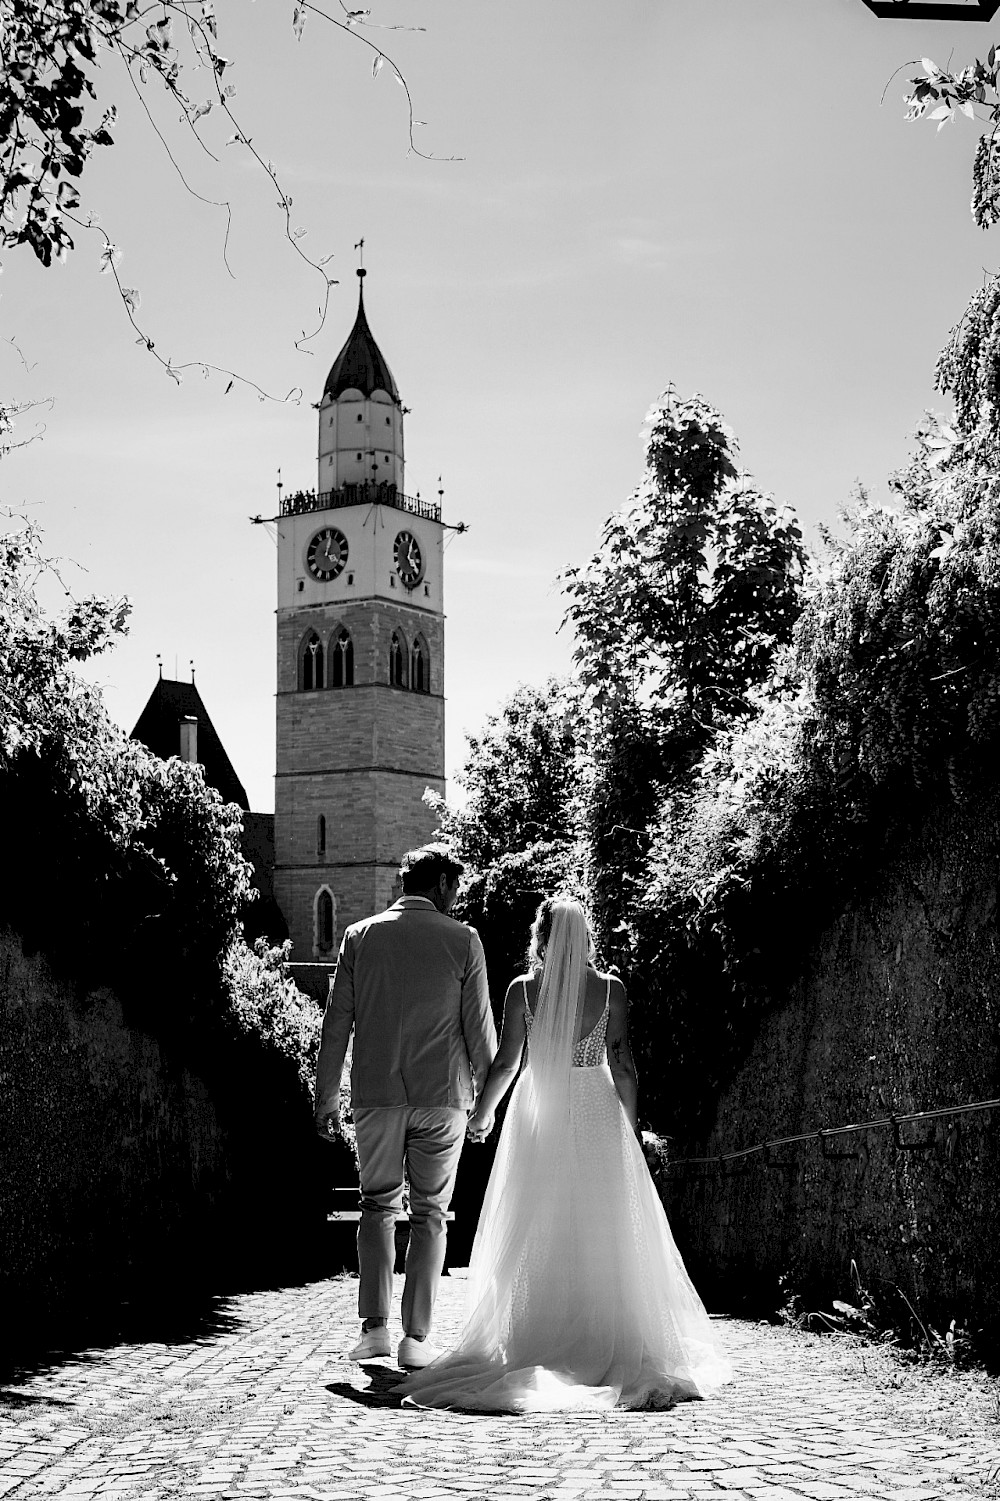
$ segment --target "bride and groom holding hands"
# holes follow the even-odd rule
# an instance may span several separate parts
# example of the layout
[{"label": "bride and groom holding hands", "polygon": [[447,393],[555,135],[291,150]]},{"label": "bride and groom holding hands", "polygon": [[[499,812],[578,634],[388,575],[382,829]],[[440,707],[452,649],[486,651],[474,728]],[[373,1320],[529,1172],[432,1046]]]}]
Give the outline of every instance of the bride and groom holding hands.
[{"label": "bride and groom holding hands", "polygon": [[[346,930],[324,1019],[316,1088],[316,1129],[328,1140],[340,1132],[340,1077],[353,1030],[352,1103],[362,1192],[358,1242],[360,1339],[349,1354],[357,1362],[388,1357],[396,1218],[408,1180],[410,1229],[397,1360],[408,1374],[397,1390],[417,1405],[500,1411],[659,1406],[712,1392],[730,1375],[707,1314],[683,1267],[638,1139],[636,1074],[628,1043],[626,995],[618,979],[598,972],[583,908],[570,897],[543,900],[532,927],[528,971],[507,989],[499,1045],[491,1013],[482,945],[474,930],[450,917],[463,867],[439,847],[429,846],[403,856],[402,897],[386,911]],[[447,1214],[464,1139],[483,1142],[493,1128],[495,1111],[515,1080],[476,1233],[468,1274],[466,1319],[455,1347],[443,1354],[431,1342],[434,1302],[444,1262]]]}]

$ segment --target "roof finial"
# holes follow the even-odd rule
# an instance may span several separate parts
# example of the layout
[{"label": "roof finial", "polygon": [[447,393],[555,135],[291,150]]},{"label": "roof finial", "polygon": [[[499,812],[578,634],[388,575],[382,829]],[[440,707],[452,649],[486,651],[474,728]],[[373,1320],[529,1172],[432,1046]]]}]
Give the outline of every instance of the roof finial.
[{"label": "roof finial", "polygon": [[158,665],[160,681],[162,680],[163,672],[163,668],[162,657],[160,653],[156,653],[156,658]]},{"label": "roof finial", "polygon": [[193,686],[195,682],[195,664],[193,659],[189,659],[189,663],[191,675],[191,682]]},{"label": "roof finial", "polygon": [[364,236],[355,244],[354,248],[359,251],[359,264],[356,273],[359,279],[359,297],[363,297],[363,280],[367,273],[364,267],[363,261],[364,243]]},{"label": "roof finial", "polygon": [[277,487],[279,510],[280,512],[280,506],[282,495],[282,487],[281,469],[279,465],[277,472]]}]

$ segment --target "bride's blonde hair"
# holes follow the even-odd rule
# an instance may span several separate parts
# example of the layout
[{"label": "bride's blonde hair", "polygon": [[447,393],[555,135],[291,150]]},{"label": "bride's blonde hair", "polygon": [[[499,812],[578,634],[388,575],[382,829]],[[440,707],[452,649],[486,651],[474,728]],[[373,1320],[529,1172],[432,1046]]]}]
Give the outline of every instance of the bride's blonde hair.
[{"label": "bride's blonde hair", "polygon": [[527,955],[527,969],[534,974],[540,973],[544,966],[545,953],[551,935],[553,912],[558,908],[573,910],[582,918],[587,938],[587,963],[594,964],[596,959],[596,951],[585,909],[577,899],[568,895],[557,895],[544,899],[537,909],[530,933],[530,940]]}]

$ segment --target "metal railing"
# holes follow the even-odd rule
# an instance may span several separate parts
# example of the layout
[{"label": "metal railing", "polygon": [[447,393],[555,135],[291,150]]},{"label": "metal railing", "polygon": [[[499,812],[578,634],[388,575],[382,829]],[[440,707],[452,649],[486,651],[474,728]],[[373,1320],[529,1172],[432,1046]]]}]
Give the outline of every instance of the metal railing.
[{"label": "metal railing", "polygon": [[392,484],[367,482],[349,484],[335,490],[325,492],[299,491],[283,497],[280,503],[280,517],[290,516],[362,505],[384,505],[429,520],[441,522],[441,504],[405,495]]},{"label": "metal railing", "polygon": [[935,1145],[933,1140],[903,1142],[898,1128],[903,1124],[934,1120],[1000,1108],[1000,1098],[952,1106],[900,1114],[891,1114],[868,1121],[821,1129],[773,1139],[736,1150],[704,1156],[667,1159],[665,1166],[670,1169],[687,1165],[710,1166],[743,1159],[780,1147],[807,1142],[819,1142],[821,1148],[826,1140],[837,1136],[878,1129],[893,1129],[896,1147],[900,1150],[917,1150]]}]

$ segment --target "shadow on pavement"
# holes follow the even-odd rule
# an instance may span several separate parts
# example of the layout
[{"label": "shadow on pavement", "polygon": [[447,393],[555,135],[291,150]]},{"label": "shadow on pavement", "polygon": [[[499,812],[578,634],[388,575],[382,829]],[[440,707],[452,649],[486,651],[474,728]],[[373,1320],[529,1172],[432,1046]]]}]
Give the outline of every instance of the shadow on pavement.
[{"label": "shadow on pavement", "polygon": [[[114,1300],[80,1302],[85,1306],[69,1307],[65,1302],[50,1310],[26,1301],[19,1309],[8,1304],[2,1308],[2,1338],[0,1342],[0,1386],[12,1385],[69,1364],[99,1360],[102,1352],[121,1345],[144,1344],[181,1345],[211,1341],[221,1335],[238,1331],[246,1321],[232,1309],[232,1300],[242,1294],[309,1285],[339,1272],[324,1244],[319,1253],[275,1254],[253,1259],[244,1256],[243,1266],[222,1266],[219,1257],[207,1252],[203,1266],[153,1263]],[[0,1393],[0,1402],[16,1400],[17,1393]]]},{"label": "shadow on pavement", "polygon": [[[219,1335],[239,1329],[243,1321],[227,1311],[227,1296],[191,1290],[187,1296],[137,1298],[77,1316],[68,1315],[30,1327],[25,1319],[5,1338],[0,1357],[0,1383],[6,1385],[43,1375],[68,1364],[84,1364],[98,1360],[102,1352],[123,1344],[155,1343],[169,1346],[210,1341]],[[13,1391],[0,1391],[0,1406],[43,1400]]]},{"label": "shadow on pavement", "polygon": [[394,1389],[404,1378],[404,1373],[394,1368],[372,1364],[364,1364],[362,1369],[371,1382],[368,1388],[360,1389],[346,1382],[328,1383],[325,1389],[333,1395],[345,1398],[367,1407],[390,1408],[401,1408],[402,1398]]}]

